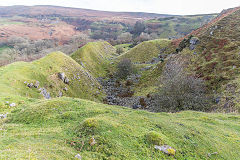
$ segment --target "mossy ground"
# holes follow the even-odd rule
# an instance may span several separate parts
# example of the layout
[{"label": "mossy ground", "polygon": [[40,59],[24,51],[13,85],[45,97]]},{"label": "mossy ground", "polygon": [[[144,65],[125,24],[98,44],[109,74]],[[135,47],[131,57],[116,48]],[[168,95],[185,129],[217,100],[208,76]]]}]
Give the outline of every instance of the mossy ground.
[{"label": "mossy ground", "polygon": [[[8,119],[1,122],[1,141],[0,146],[1,154],[0,159],[74,159],[75,154],[80,154],[85,159],[163,159],[226,159],[237,160],[240,156],[239,150],[240,148],[240,116],[235,114],[217,114],[188,111],[177,113],[151,113],[144,111],[138,111],[123,107],[105,105],[85,100],[62,97],[46,101],[44,100],[39,100],[35,102],[27,103],[21,105],[11,112]],[[159,136],[162,143],[169,145],[177,150],[175,156],[168,156],[161,152],[154,149],[154,142],[159,140]],[[93,136],[97,143],[91,147],[89,141]],[[208,153],[213,153],[215,152],[219,153],[208,157]]]}]

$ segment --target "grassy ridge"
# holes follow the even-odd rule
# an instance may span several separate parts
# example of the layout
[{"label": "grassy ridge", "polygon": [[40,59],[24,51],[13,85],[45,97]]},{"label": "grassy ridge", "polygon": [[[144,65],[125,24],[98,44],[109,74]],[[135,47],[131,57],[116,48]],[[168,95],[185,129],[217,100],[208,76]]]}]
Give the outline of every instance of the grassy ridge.
[{"label": "grassy ridge", "polygon": [[166,48],[166,49],[165,53],[167,54],[172,52],[174,51],[172,47],[171,46],[171,41],[162,39],[158,39],[160,40],[156,40],[146,41],[141,43],[135,47],[131,49],[127,52],[118,57],[120,58],[118,59],[122,59],[126,58],[131,59],[132,62],[137,62],[142,63],[151,61],[153,58],[158,56],[158,54],[160,54],[162,49]]},{"label": "grassy ridge", "polygon": [[[1,153],[0,159],[28,159],[74,159],[74,156],[79,153],[83,158],[83,160],[88,159],[177,159],[226,159],[237,160],[240,155],[238,151],[240,148],[240,129],[240,119],[239,115],[229,114],[216,114],[187,111],[173,114],[169,113],[151,113],[144,111],[135,111],[131,109],[115,106],[110,106],[84,100],[68,98],[64,98],[53,99],[49,101],[40,101],[23,105],[11,113],[7,122],[1,122],[3,130],[2,130],[0,147]],[[173,147],[177,150],[175,157],[168,156],[154,149],[154,143],[161,144],[167,144]],[[93,136],[97,142],[94,146],[89,145],[89,141]],[[218,154],[208,157],[208,153],[214,153]],[[84,144],[81,151],[77,151],[82,147],[82,141]],[[152,137],[153,133],[157,135]]]},{"label": "grassy ridge", "polygon": [[103,42],[99,41],[100,42],[91,42],[81,48],[70,56],[81,65],[93,75],[96,77],[103,76],[107,73],[107,71],[110,61],[109,61],[116,52],[114,47],[112,46],[107,42]]},{"label": "grassy ridge", "polygon": [[[54,52],[39,60],[30,63],[22,62],[17,62],[4,67],[0,67],[0,85],[1,91],[0,95],[4,97],[9,95],[16,96],[22,96],[32,98],[42,98],[42,96],[37,88],[28,88],[26,82],[35,84],[37,80],[41,83],[39,87],[45,87],[49,93],[50,91],[51,97],[57,97],[60,91],[66,96],[86,98],[87,99],[95,100],[99,99],[102,95],[100,94],[96,94],[96,92],[100,92],[98,88],[100,87],[98,83],[94,77],[89,74],[86,70],[72,59],[64,54],[60,52]],[[58,72],[64,72],[66,76],[71,80],[69,85],[63,83],[58,77]],[[67,92],[62,90],[67,86]]]}]

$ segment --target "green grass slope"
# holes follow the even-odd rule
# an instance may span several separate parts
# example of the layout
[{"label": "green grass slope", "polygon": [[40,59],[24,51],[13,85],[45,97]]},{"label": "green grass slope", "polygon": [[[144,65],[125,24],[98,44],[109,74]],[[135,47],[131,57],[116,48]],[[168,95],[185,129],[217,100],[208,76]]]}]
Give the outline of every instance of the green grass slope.
[{"label": "green grass slope", "polygon": [[171,41],[162,39],[158,39],[160,40],[156,40],[146,41],[141,43],[133,48],[127,52],[118,57],[120,59],[128,58],[129,59],[133,62],[143,63],[147,62],[151,62],[152,59],[158,56],[161,52],[162,49],[162,53],[165,48],[167,49],[163,52],[167,54],[174,52],[174,48],[175,47],[171,46]]},{"label": "green grass slope", "polygon": [[[83,160],[89,159],[124,159],[126,160],[139,159],[145,160],[150,159],[209,159],[220,160],[225,159],[238,160],[240,156],[240,116],[233,114],[217,114],[188,111],[177,113],[152,113],[144,111],[138,111],[118,106],[111,106],[79,99],[65,98],[63,97],[46,101],[40,100],[36,102],[21,105],[10,114],[7,120],[1,120],[0,125],[1,130],[0,139],[0,159],[74,159],[76,154],[80,154]],[[176,149],[176,156],[169,156],[153,148],[155,143],[161,145],[166,144]],[[93,136],[97,144],[91,146],[89,142]],[[207,155],[216,152],[218,154]]]},{"label": "green grass slope", "polygon": [[96,77],[103,76],[107,73],[107,71],[110,61],[109,61],[116,53],[116,49],[107,42],[101,41],[97,41],[99,42],[91,42],[87,44],[71,55],[72,58],[93,75]]},{"label": "green grass slope", "polygon": [[[59,95],[59,91],[63,93],[63,96],[80,97],[86,99],[96,100],[101,98],[102,94],[100,94],[99,85],[96,79],[88,72],[81,66],[72,59],[66,55],[60,52],[55,52],[48,55],[43,58],[36,61],[30,63],[24,62],[17,62],[0,68],[0,86],[1,90],[0,95],[2,97],[14,97],[19,96],[31,98],[44,98],[40,93],[39,89],[43,87],[50,93],[51,97],[56,97]],[[58,73],[64,72],[70,81],[70,83],[66,84],[58,78]],[[27,83],[31,83],[35,84],[38,80],[40,83],[39,88],[32,88],[28,88],[26,83],[23,83],[26,81]],[[66,86],[67,91],[63,91]]]}]

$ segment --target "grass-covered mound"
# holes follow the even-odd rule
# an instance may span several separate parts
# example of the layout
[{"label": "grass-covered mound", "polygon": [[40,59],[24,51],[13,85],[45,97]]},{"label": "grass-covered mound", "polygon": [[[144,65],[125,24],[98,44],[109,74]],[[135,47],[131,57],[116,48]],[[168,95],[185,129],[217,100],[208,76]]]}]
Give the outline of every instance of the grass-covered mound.
[{"label": "grass-covered mound", "polygon": [[91,42],[87,44],[81,48],[71,55],[72,58],[93,75],[96,77],[103,76],[107,73],[110,60],[116,53],[116,49],[107,42],[101,41],[97,41],[99,42]]},{"label": "grass-covered mound", "polygon": [[174,52],[174,48],[171,44],[171,41],[169,40],[161,39],[159,40],[155,40],[147,41],[143,42],[131,49],[127,52],[126,53],[121,55],[119,58],[120,59],[128,58],[129,59],[133,62],[143,63],[150,62],[153,58],[158,57],[159,54],[167,54],[172,53]]},{"label": "grass-covered mound", "polygon": [[[65,97],[46,101],[41,100],[23,105],[12,112],[7,121],[1,121],[1,141],[0,145],[1,155],[1,159],[74,159],[75,155],[80,154],[83,160],[88,159],[124,159],[128,160],[137,159],[225,159],[237,160],[240,156],[239,150],[240,148],[240,116],[232,114],[217,114],[188,111],[177,113],[151,113],[144,111],[138,111],[127,108],[116,106],[110,106],[85,100],[68,98],[63,98]],[[166,144],[176,149],[176,156],[171,156],[166,155],[160,151],[154,149],[154,144],[159,145]]]},{"label": "grass-covered mound", "polygon": [[[39,88],[45,88],[49,92],[51,97],[55,97],[59,96],[61,91],[63,96],[79,97],[81,98],[95,100],[101,98],[99,87],[100,87],[98,83],[95,78],[80,65],[71,58],[60,52],[55,52],[48,55],[43,58],[33,62],[28,63],[26,62],[17,62],[0,68],[0,87],[1,89],[0,96],[5,97],[9,96],[13,97],[20,96],[32,98],[40,98],[44,97],[40,94]],[[65,84],[58,76],[58,73],[64,73],[69,80],[69,84]],[[33,87],[29,88],[26,84],[36,84],[38,80],[40,86],[37,88]]]}]

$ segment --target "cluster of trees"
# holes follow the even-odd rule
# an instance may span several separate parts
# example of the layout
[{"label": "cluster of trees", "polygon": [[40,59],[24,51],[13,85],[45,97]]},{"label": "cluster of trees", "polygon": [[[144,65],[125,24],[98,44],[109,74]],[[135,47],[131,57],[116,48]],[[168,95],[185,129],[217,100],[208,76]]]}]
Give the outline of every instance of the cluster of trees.
[{"label": "cluster of trees", "polygon": [[153,39],[157,39],[158,37],[158,35],[153,33],[149,34],[148,31],[147,25],[143,22],[141,21],[137,21],[134,26],[128,25],[122,23],[110,22],[95,22],[91,24],[91,30],[90,37],[93,39],[101,39],[109,41],[112,45],[114,45],[126,43],[130,43],[137,44],[141,42]]},{"label": "cluster of trees", "polygon": [[7,46],[8,48],[9,49],[4,49],[0,55],[0,66],[8,64],[17,61],[31,61],[42,57],[47,54],[51,52],[58,51],[62,51],[63,53],[70,54],[77,50],[79,48],[86,44],[87,42],[92,41],[87,34],[80,34],[72,37],[66,44],[62,45],[58,45],[58,40],[47,40],[49,39],[42,40],[38,40],[34,41],[27,38],[19,37],[14,36],[9,38],[7,41],[4,41],[0,42],[0,46]]}]

